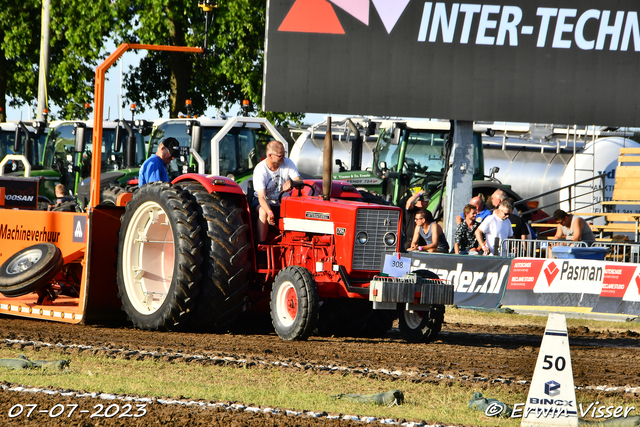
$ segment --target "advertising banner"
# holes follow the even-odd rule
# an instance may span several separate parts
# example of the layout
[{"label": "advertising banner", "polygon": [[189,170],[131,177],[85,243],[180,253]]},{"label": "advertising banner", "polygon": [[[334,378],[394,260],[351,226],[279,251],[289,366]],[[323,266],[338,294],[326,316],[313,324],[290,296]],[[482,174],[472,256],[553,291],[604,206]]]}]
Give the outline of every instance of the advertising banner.
[{"label": "advertising banner", "polygon": [[411,252],[402,255],[411,259],[411,271],[426,269],[432,271],[438,275],[440,279],[450,281],[455,288],[454,303],[459,306],[490,308],[498,308],[506,286],[511,259],[506,258],[420,253],[422,252]]},{"label": "advertising banner", "polygon": [[474,121],[480,120],[526,122],[639,126],[640,72],[640,3],[636,0],[551,0],[540,2],[527,0],[475,1],[464,3],[455,1],[393,0],[269,0],[267,4],[267,26],[263,94],[263,109],[268,111],[437,118]]},{"label": "advertising banner", "polygon": [[33,209],[37,209],[38,205],[38,197],[39,179],[35,178],[30,179],[26,178],[13,179],[8,177],[0,178],[0,187],[4,188],[4,207],[7,208]]},{"label": "advertising banner", "polygon": [[640,269],[638,265],[580,259],[545,259],[515,258],[512,263],[505,293],[501,304],[509,306],[518,305],[541,306],[590,307],[592,312],[638,314],[640,298]]}]

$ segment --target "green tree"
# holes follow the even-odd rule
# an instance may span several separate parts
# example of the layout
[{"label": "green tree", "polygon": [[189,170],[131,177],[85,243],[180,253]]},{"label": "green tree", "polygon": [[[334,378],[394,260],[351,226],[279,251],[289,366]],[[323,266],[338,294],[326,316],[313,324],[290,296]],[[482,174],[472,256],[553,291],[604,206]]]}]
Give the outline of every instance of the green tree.
[{"label": "green tree", "polygon": [[37,71],[40,30],[33,27],[35,22],[40,23],[40,2],[29,0],[20,2],[0,0],[0,108],[0,122],[6,121],[6,115],[7,97],[11,106],[17,106],[33,100],[37,95]]},{"label": "green tree", "polygon": [[[89,2],[77,0],[60,0],[51,2],[50,20],[50,58],[47,90],[49,107],[56,106],[61,109],[60,116],[68,119],[87,118],[90,111],[84,108],[84,104],[93,101],[93,84],[95,68],[99,62],[105,55],[103,47],[109,36],[118,32],[117,23],[122,21],[118,17],[130,11],[123,9],[122,1],[96,0]],[[0,115],[0,121],[7,120],[4,114],[7,98],[10,106],[18,106],[27,103],[34,104],[37,99],[37,94],[41,25],[41,1],[29,0],[16,1],[0,0],[0,97],[3,109]]]},{"label": "green tree", "polygon": [[[299,121],[304,115],[266,112],[260,111],[262,92],[266,4],[264,0],[218,1],[218,7],[214,9],[208,36],[209,48],[206,55],[197,55],[174,52],[150,51],[124,80],[129,100],[136,103],[144,111],[145,107],[155,108],[159,113],[168,108],[171,117],[176,117],[180,111],[186,113],[184,106],[187,99],[191,99],[194,114],[201,114],[206,108],[211,107],[227,110],[245,99],[250,101],[250,110],[278,124],[290,120]],[[202,46],[204,41],[205,16],[198,8],[198,0],[144,0],[132,2],[132,10],[137,18],[133,23],[136,29],[132,33],[131,42],[151,44]]]}]

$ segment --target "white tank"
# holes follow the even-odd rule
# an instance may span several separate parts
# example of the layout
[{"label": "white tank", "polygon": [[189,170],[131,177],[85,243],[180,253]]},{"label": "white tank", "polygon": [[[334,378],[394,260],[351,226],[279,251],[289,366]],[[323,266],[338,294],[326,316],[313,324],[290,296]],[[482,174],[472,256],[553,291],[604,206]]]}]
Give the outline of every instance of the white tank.
[{"label": "white tank", "polygon": [[[502,184],[509,185],[515,193],[525,199],[558,189],[561,185],[562,178],[565,172],[567,164],[573,155],[573,151],[559,147],[555,145],[533,143],[517,139],[508,139],[483,137],[483,147],[485,175],[489,176],[492,168],[496,166],[501,169],[495,176]],[[548,209],[556,210],[559,199],[558,193],[554,193],[535,199],[539,202],[538,206],[548,213]],[[546,205],[556,205],[549,208],[542,208]]]},{"label": "white tank", "polygon": [[[639,148],[640,144],[632,140],[621,137],[608,137],[597,139],[592,142],[588,142],[584,150],[569,161],[561,182],[562,187],[587,178],[585,177],[606,173],[604,192],[605,201],[611,199],[615,182],[615,176],[620,148]],[[577,198],[576,203],[571,205],[564,201],[560,208],[566,211],[573,210],[580,212],[602,212],[602,205],[598,203],[602,200],[602,191],[598,191]],[[636,212],[640,209],[637,205],[633,206],[617,205],[613,207],[613,212],[622,212],[626,210]],[[592,188],[596,190],[600,189],[599,183],[590,184],[591,188],[582,188],[582,192],[589,192]],[[560,195],[563,199],[568,197],[568,190],[563,190]],[[594,224],[604,224],[604,219],[594,220]]]}]

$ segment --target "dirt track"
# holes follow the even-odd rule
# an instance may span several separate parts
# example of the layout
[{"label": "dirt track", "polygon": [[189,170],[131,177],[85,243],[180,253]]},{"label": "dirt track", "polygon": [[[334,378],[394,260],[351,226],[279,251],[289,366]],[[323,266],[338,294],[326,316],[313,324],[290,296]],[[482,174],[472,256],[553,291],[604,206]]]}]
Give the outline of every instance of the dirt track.
[{"label": "dirt track", "polygon": [[[266,328],[259,334],[248,334],[244,331],[219,335],[145,332],[124,327],[79,326],[0,317],[0,345],[20,348],[25,340],[64,345],[84,344],[92,347],[95,354],[110,354],[123,350],[129,351],[166,353],[170,358],[188,354],[216,358],[224,357],[269,365],[277,369],[295,369],[276,367],[273,362],[286,362],[289,366],[302,365],[309,369],[323,370],[330,365],[384,378],[387,371],[413,376],[412,381],[444,381],[468,384],[479,381],[500,382],[512,387],[527,388],[518,381],[530,381],[544,328],[528,326],[509,327],[445,323],[439,340],[431,344],[406,344],[394,328],[382,339],[312,337],[306,342],[284,342]],[[585,328],[570,328],[571,355],[576,386],[594,387],[599,386],[617,387],[620,393],[640,387],[640,338],[637,333],[590,332]],[[351,421],[278,416],[219,410],[205,411],[196,408],[154,405],[147,416],[137,419],[126,419],[120,424],[111,418],[108,424],[79,424],[84,425],[153,425],[158,421],[167,425],[317,425],[362,425]],[[6,414],[17,398],[16,393],[0,391],[0,414]],[[60,402],[63,397],[40,396],[49,402]],[[62,419],[53,419],[51,425],[61,425]],[[46,425],[41,418],[37,425]]]}]

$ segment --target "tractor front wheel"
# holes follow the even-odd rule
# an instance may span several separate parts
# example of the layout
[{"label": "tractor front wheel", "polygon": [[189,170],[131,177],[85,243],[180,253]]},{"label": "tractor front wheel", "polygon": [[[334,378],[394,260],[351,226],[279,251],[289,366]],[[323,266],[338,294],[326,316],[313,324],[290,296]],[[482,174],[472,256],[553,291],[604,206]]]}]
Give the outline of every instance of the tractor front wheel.
[{"label": "tractor front wheel", "polygon": [[[441,329],[444,318],[445,309],[444,305],[431,305],[429,310],[422,311],[414,310],[406,310],[404,304],[399,304],[398,308],[399,320],[399,328],[405,340],[409,342],[420,342],[425,343],[434,341]],[[439,278],[434,272],[427,270],[416,270],[415,274],[425,279],[438,280]]]},{"label": "tractor front wheel", "polygon": [[424,311],[412,310],[410,311],[405,309],[404,304],[400,304],[398,309],[399,319],[399,328],[403,337],[407,342],[418,343],[418,342],[425,343],[434,341],[441,329],[442,324],[444,320],[444,315],[445,309],[443,305],[432,305],[430,309]]},{"label": "tractor front wheel", "polygon": [[298,266],[290,266],[281,270],[276,277],[272,287],[270,308],[273,326],[278,336],[284,340],[306,340],[314,330],[318,319],[319,303],[316,285],[310,272],[305,268]]},{"label": "tractor front wheel", "polygon": [[187,192],[168,183],[154,182],[141,187],[126,206],[121,225],[119,240],[117,284],[124,311],[135,327],[148,330],[176,330],[185,324],[194,305],[201,279],[200,268],[203,261],[201,253],[202,245],[195,207]]}]

